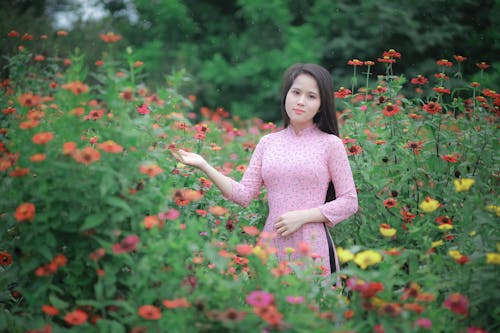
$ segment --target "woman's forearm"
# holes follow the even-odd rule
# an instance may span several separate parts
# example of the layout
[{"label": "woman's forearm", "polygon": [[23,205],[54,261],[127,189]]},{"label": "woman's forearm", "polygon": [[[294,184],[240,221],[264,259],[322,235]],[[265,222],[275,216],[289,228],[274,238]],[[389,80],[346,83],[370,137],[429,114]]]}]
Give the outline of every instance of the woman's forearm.
[{"label": "woman's forearm", "polygon": [[227,198],[231,197],[232,191],[232,186],[233,188],[232,182],[230,178],[224,175],[213,167],[209,163],[205,163],[198,168],[204,172],[207,176],[213,183],[221,192],[223,196]]}]

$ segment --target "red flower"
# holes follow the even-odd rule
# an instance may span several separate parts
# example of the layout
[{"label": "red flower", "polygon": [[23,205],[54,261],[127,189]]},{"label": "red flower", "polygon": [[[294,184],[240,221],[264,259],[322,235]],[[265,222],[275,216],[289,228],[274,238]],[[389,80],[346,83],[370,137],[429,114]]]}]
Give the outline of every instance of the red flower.
[{"label": "red flower", "polygon": [[12,264],[12,257],[10,253],[6,251],[0,251],[0,266],[4,267],[8,266]]},{"label": "red flower", "polygon": [[15,31],[16,30],[11,30],[7,35],[9,36],[7,37],[15,38],[19,36],[20,35],[19,32]]},{"label": "red flower", "polygon": [[459,55],[455,55],[453,56],[456,61],[459,62],[463,62],[468,59],[466,58],[468,57],[466,57]]},{"label": "red flower", "polygon": [[168,309],[181,308],[186,308],[191,306],[191,304],[186,298],[182,297],[183,298],[178,298],[170,300],[166,299],[162,302],[164,306]]},{"label": "red flower", "polygon": [[352,59],[354,60],[349,60],[347,64],[349,65],[356,66],[360,66],[364,65],[364,62],[357,59]]},{"label": "red flower", "polygon": [[111,140],[108,140],[104,142],[100,144],[99,143],[99,148],[109,153],[119,153],[123,151],[124,149],[122,146]]},{"label": "red flower", "polygon": [[417,75],[417,77],[414,77],[411,81],[412,85],[413,84],[423,85],[430,81],[426,78],[427,77],[421,75]]},{"label": "red flower", "polygon": [[350,95],[351,95],[351,90],[348,89],[343,87],[340,87],[338,91],[334,93],[334,95],[336,98],[340,98],[343,99]]},{"label": "red flower", "polygon": [[68,324],[73,325],[80,325],[84,324],[87,320],[89,315],[85,312],[78,309],[74,311],[66,314],[64,318],[64,319]]},{"label": "red flower", "polygon": [[391,208],[396,207],[398,203],[397,204],[397,200],[393,198],[388,198],[390,199],[387,199],[383,201],[383,205],[387,208]]},{"label": "red flower", "polygon": [[105,34],[101,34],[100,36],[101,40],[102,40],[107,43],[113,43],[118,41],[122,39],[122,37],[121,36],[116,34],[113,32],[108,32]]},{"label": "red flower", "polygon": [[28,220],[33,220],[35,215],[35,205],[31,203],[27,202],[29,203],[24,203],[18,206],[14,215],[15,219],[20,222],[22,222]]},{"label": "red flower", "polygon": [[447,89],[441,86],[439,87],[437,87],[433,88],[434,91],[438,93],[446,94],[450,94],[451,93],[450,89]]},{"label": "red flower", "polygon": [[42,307],[42,311],[46,314],[50,316],[55,316],[59,314],[59,309],[58,309],[51,305],[43,305]]},{"label": "red flower", "polygon": [[361,153],[362,153],[362,147],[358,145],[351,145],[347,150],[348,155],[357,155]]},{"label": "red flower", "polygon": [[395,63],[396,61],[396,60],[387,56],[386,56],[382,58],[378,58],[377,61],[383,63]]},{"label": "red flower", "polygon": [[386,57],[399,58],[397,59],[401,58],[401,54],[393,49],[389,49],[391,50],[386,51],[383,53],[383,57],[384,57],[388,56]]},{"label": "red flower", "polygon": [[441,73],[436,73],[435,75],[434,73],[434,77],[438,79],[449,80],[449,76],[445,75],[447,74]]},{"label": "red flower", "polygon": [[151,111],[148,106],[145,103],[140,106],[136,106],[138,107],[136,109],[139,114],[144,115],[149,114]]},{"label": "red flower", "polygon": [[490,65],[485,62],[479,62],[481,63],[477,63],[476,66],[482,70],[484,70],[490,67]]},{"label": "red flower", "polygon": [[164,172],[164,170],[156,164],[145,164],[140,166],[140,172],[147,175],[151,178],[155,176]]},{"label": "red flower", "polygon": [[450,155],[442,155],[441,158],[443,160],[450,163],[454,163],[458,162],[458,159],[462,156],[456,152]]},{"label": "red flower", "polygon": [[443,305],[451,311],[457,314],[463,315],[466,316],[468,315],[468,306],[469,302],[467,298],[464,296],[458,293],[453,293],[444,301]]},{"label": "red flower", "polygon": [[440,113],[442,109],[441,105],[439,103],[431,101],[431,102],[428,103],[423,105],[423,110],[430,114],[433,114]]},{"label": "red flower", "polygon": [[413,142],[415,141],[409,141],[405,147],[405,148],[409,148],[412,149],[415,155],[418,155],[419,153],[423,148],[423,141]]},{"label": "red flower", "polygon": [[144,319],[149,320],[157,320],[161,318],[162,314],[160,308],[153,305],[142,305],[138,310],[138,315]]},{"label": "red flower", "polygon": [[384,115],[389,117],[392,116],[396,115],[400,110],[399,106],[397,105],[395,105],[389,102],[384,108],[382,112]]},{"label": "red flower", "polygon": [[442,59],[437,61],[437,65],[440,66],[450,67],[454,64],[446,59]]}]

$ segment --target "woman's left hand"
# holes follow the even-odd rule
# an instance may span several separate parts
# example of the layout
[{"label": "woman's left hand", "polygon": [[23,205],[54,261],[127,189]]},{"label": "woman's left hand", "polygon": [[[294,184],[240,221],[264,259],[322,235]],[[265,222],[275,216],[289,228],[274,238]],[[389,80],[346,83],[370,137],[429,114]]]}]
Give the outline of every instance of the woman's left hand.
[{"label": "woman's left hand", "polygon": [[280,236],[285,237],[290,235],[296,231],[306,222],[305,220],[304,211],[299,210],[295,211],[290,211],[283,214],[276,219],[274,223],[274,227],[277,232]]}]

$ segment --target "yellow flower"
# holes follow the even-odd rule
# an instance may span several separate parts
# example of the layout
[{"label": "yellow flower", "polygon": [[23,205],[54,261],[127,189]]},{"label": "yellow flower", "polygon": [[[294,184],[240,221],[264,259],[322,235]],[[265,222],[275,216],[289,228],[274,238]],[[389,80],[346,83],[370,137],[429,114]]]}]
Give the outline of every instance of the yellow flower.
[{"label": "yellow flower", "polygon": [[489,264],[494,264],[499,265],[500,263],[500,253],[487,253],[486,256],[486,263]]},{"label": "yellow flower", "polygon": [[379,227],[379,231],[382,236],[387,237],[392,237],[396,234],[397,230],[391,227],[387,224],[383,224]]},{"label": "yellow flower", "polygon": [[361,252],[360,252],[355,255],[354,261],[360,268],[365,269],[369,266],[375,265],[376,264],[382,261],[382,255],[379,253],[373,250],[366,250]]},{"label": "yellow flower", "polygon": [[455,179],[454,182],[456,192],[461,192],[468,191],[475,182],[475,180],[470,178],[463,178],[461,179]]},{"label": "yellow flower", "polygon": [[268,254],[265,249],[264,249],[260,246],[255,246],[252,251],[253,255],[254,254],[261,259],[261,261],[265,262],[267,260]]},{"label": "yellow flower", "polygon": [[462,256],[462,254],[457,250],[449,250],[448,254],[454,259],[457,260],[461,258]]},{"label": "yellow flower", "polygon": [[473,237],[474,236],[478,233],[475,231],[471,231],[469,234],[469,236]]},{"label": "yellow flower", "polygon": [[433,247],[431,248],[435,248],[440,246],[444,244],[443,240],[437,240],[439,241],[432,242],[431,246]]},{"label": "yellow flower", "polygon": [[440,225],[437,227],[441,230],[445,231],[453,229],[453,225],[452,225],[448,223],[444,223]]},{"label": "yellow flower", "polygon": [[489,206],[486,206],[486,208],[488,211],[496,213],[496,216],[500,216],[500,206],[491,205],[487,205]]},{"label": "yellow flower", "polygon": [[338,257],[341,263],[345,263],[351,261],[354,257],[353,253],[352,253],[348,250],[341,248],[343,247],[339,247],[336,249]]},{"label": "yellow flower", "polygon": [[426,197],[424,201],[420,203],[419,207],[425,212],[428,213],[430,213],[434,211],[438,208],[439,208],[440,204],[438,201],[429,197]]},{"label": "yellow flower", "polygon": [[290,255],[294,253],[295,251],[296,250],[292,247],[287,247],[284,249],[284,253],[288,255]]}]

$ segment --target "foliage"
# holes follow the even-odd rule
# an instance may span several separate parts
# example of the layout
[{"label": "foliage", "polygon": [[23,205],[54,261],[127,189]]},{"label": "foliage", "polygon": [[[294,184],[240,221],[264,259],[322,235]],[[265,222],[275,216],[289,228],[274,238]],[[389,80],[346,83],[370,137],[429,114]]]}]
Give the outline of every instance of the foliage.
[{"label": "foliage", "polygon": [[[400,60],[398,51],[389,50],[381,63],[386,69],[377,73],[366,63],[352,62],[357,74],[365,72],[366,80],[352,80],[351,91],[345,88],[336,92],[342,138],[350,155],[361,207],[357,215],[332,229],[342,265],[341,275],[321,276],[321,265],[305,248],[302,262],[277,262],[259,230],[266,216],[265,192],[245,210],[224,200],[207,179],[169,156],[175,146],[200,152],[224,173],[239,179],[260,136],[280,128],[257,117],[244,121],[221,108],[194,108],[195,96],[184,97],[177,89],[186,83],[186,71],[172,71],[157,92],[147,87],[143,61],[132,48],[119,49],[120,35],[109,33],[100,36],[102,62],[86,65],[87,52],[42,56],[34,51],[44,47],[44,40],[26,46],[20,33],[9,32],[13,48],[7,59],[9,76],[1,79],[0,148],[0,310],[0,330],[8,332],[188,332],[246,332],[251,331],[318,332],[481,332],[498,330],[499,301],[497,291],[499,262],[498,139],[499,94],[486,87],[482,81],[449,88],[452,82],[441,77],[418,81],[396,74],[394,67]],[[458,69],[441,60],[435,64],[440,73],[452,77]],[[404,86],[417,89],[417,98],[408,98],[400,92]],[[51,44],[69,38],[61,31]],[[250,62],[239,70],[250,73]],[[344,287],[332,288],[338,278]],[[248,17],[258,15],[249,7]]]}]

